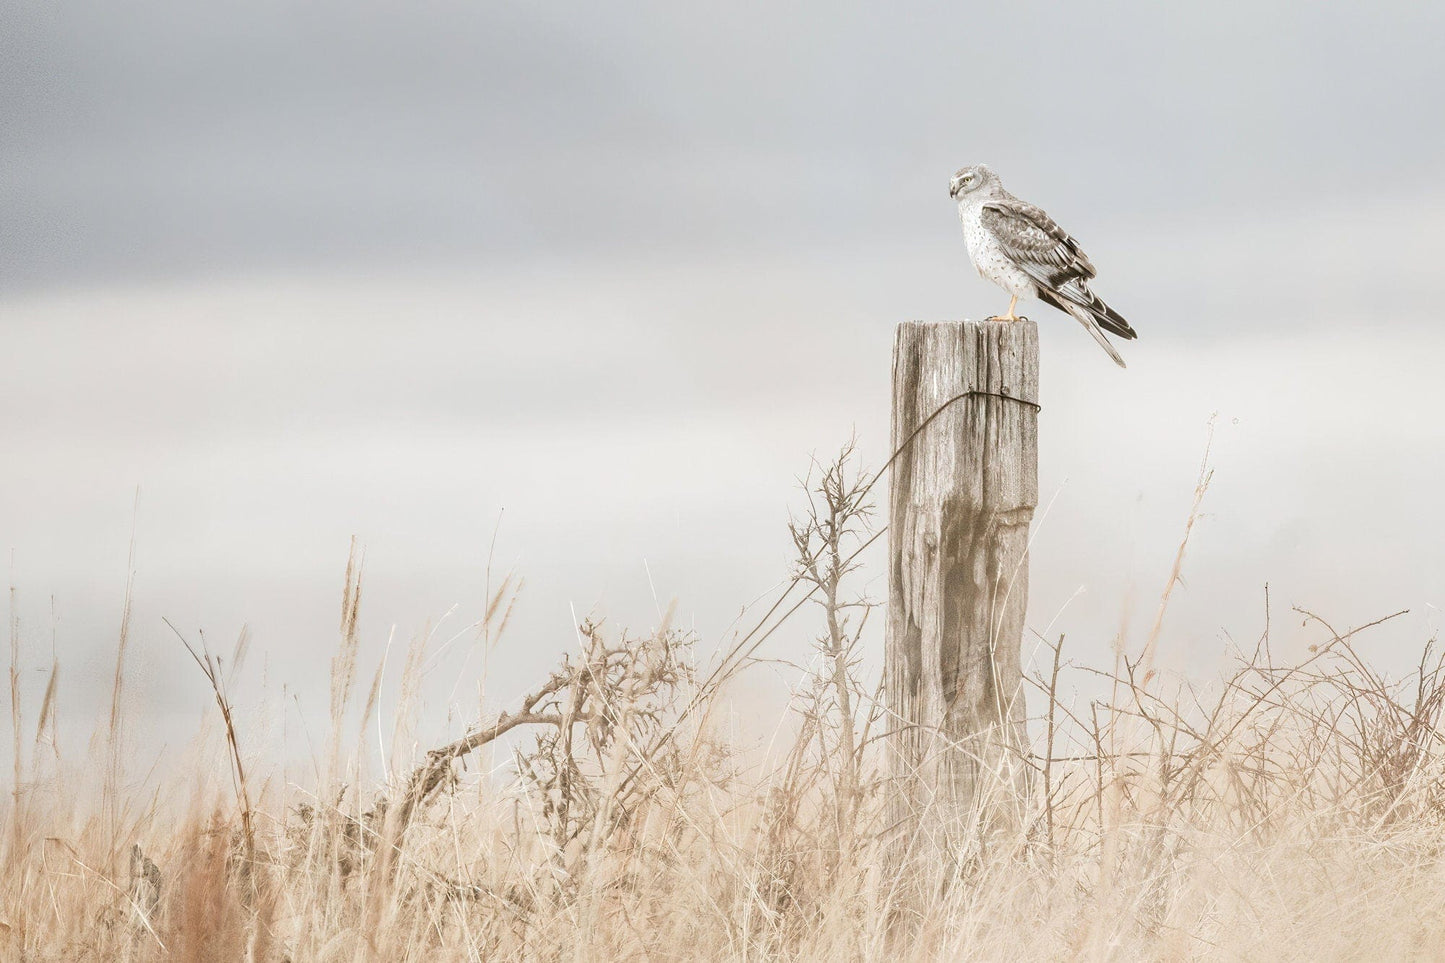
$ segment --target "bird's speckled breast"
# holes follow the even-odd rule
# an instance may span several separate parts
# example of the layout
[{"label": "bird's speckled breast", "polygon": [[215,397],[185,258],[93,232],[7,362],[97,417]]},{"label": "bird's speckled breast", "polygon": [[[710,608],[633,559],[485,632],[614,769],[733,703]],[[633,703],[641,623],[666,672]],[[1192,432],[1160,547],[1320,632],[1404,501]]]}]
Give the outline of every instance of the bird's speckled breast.
[{"label": "bird's speckled breast", "polygon": [[958,205],[966,242],[974,267],[982,277],[998,285],[1013,296],[1032,297],[1036,292],[1036,285],[1017,265],[1002,252],[993,234],[985,228],[982,219],[982,202],[966,202]]}]

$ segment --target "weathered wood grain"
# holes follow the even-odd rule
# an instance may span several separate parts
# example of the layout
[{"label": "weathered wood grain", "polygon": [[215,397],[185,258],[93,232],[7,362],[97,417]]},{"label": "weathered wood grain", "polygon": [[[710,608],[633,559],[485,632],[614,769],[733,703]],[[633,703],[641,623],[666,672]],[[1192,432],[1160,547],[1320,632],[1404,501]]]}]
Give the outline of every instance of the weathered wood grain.
[{"label": "weathered wood grain", "polygon": [[[1038,337],[1034,322],[900,323],[894,346],[892,429],[893,447],[904,449],[894,462],[890,500],[890,563],[885,686],[892,725],[889,740],[891,826],[900,850],[936,863],[941,847],[955,851],[983,826],[998,824],[999,809],[1017,801],[1025,779],[1018,754],[1025,745],[1025,712],[1021,681],[1021,646],[1028,592],[1027,542],[1037,499],[1037,407],[1038,391]],[[987,393],[948,402],[966,391]]]}]

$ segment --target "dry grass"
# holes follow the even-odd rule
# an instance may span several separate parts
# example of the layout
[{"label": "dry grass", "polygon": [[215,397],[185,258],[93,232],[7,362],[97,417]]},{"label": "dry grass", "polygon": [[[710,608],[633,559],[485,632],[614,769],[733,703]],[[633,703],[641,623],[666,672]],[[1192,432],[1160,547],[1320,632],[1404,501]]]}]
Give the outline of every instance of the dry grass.
[{"label": "dry grass", "polygon": [[[1413,675],[1392,682],[1373,670],[1355,645],[1365,628],[1344,632],[1305,612],[1319,639],[1306,660],[1280,666],[1271,653],[1269,628],[1223,680],[1202,690],[1165,678],[1151,667],[1153,642],[1109,671],[1072,664],[1058,639],[1029,685],[1037,739],[1025,761],[1033,775],[1025,794],[1001,787],[1022,819],[1015,833],[978,840],[968,826],[947,827],[953,856],[943,886],[919,895],[891,870],[880,735],[888,726],[875,686],[860,679],[857,644],[872,604],[849,593],[860,548],[870,542],[868,485],[848,472],[846,456],[808,476],[811,509],[790,527],[799,561],[789,590],[705,672],[696,671],[691,638],[665,624],[639,637],[584,622],[575,652],[520,702],[405,767],[406,709],[399,711],[388,775],[360,793],[344,723],[355,696],[361,559],[349,565],[331,694],[332,732],[314,786],[294,787],[256,776],[276,761],[245,753],[244,718],[231,707],[232,669],[204,649],[192,652],[215,696],[224,740],[202,778],[190,770],[128,782],[112,752],[119,717],[102,737],[100,792],[79,791],[40,747],[55,711],[52,685],[36,718],[31,773],[17,766],[0,871],[0,949],[8,960],[101,960],[804,959],[1445,959],[1445,668],[1428,644]],[[784,743],[763,758],[739,751],[716,734],[727,688],[747,676],[758,648],[786,618],[802,619],[813,602],[820,616],[815,657],[799,668]],[[481,752],[511,753],[510,777],[493,781],[458,773],[458,761]],[[509,581],[489,599],[484,638],[502,633],[515,587]],[[417,698],[426,638],[409,650],[401,690]],[[1108,696],[1083,705],[1066,696],[1073,677]],[[11,684],[18,760],[23,723]],[[370,719],[379,680],[362,706]]]}]

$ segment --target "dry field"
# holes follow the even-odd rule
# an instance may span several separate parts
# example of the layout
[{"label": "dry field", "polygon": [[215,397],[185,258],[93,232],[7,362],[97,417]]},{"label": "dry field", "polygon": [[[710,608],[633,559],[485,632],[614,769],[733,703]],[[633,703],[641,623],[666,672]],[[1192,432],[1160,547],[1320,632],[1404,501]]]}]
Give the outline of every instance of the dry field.
[{"label": "dry field", "polygon": [[[859,550],[872,539],[869,486],[847,470],[847,459],[815,470],[808,483],[811,509],[791,526],[799,564],[786,595],[759,610],[716,659],[697,660],[691,637],[667,626],[640,635],[586,622],[566,660],[519,703],[499,707],[449,747],[416,746],[407,707],[386,723],[388,772],[368,775],[356,762],[379,737],[374,670],[357,665],[361,567],[348,570],[331,685],[331,728],[308,785],[290,784],[234,702],[232,668],[243,652],[217,657],[191,638],[198,684],[216,692],[216,748],[173,772],[133,773],[122,756],[118,708],[81,761],[50,753],[57,709],[53,689],[29,712],[12,711],[18,793],[6,794],[0,889],[0,952],[12,960],[594,960],[1445,959],[1445,669],[1425,639],[1415,674],[1387,680],[1359,654],[1363,628],[1345,632],[1298,610],[1318,637],[1305,659],[1277,664],[1268,632],[1239,651],[1235,670],[1204,687],[1172,679],[1152,668],[1153,642],[1103,668],[1074,664],[1065,639],[1035,639],[1041,658],[1026,687],[1034,745],[1019,761],[1030,773],[1022,793],[1005,779],[980,803],[998,819],[931,827],[929,845],[941,854],[926,885],[893,867],[917,843],[886,823],[890,789],[878,679],[862,678],[857,647],[872,605],[852,594]],[[758,721],[759,731],[783,732],[765,752],[740,749],[722,735],[729,687],[745,684],[764,642],[783,623],[817,628],[815,657],[795,669],[796,687],[784,719]],[[515,586],[508,582],[489,601],[481,645],[503,637]],[[408,651],[400,683],[409,708],[419,699],[425,638]],[[114,705],[124,705],[123,640]]]}]

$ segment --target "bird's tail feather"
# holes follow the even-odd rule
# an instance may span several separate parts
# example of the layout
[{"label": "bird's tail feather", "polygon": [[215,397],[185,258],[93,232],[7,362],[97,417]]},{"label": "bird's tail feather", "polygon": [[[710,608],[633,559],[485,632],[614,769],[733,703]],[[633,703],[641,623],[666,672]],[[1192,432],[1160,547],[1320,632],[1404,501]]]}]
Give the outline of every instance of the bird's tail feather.
[{"label": "bird's tail feather", "polygon": [[1127,340],[1137,339],[1137,333],[1121,315],[1101,299],[1096,296],[1090,309],[1100,326],[1112,333]]},{"label": "bird's tail feather", "polygon": [[1039,286],[1037,296],[1043,301],[1079,319],[1087,326],[1090,322],[1084,321],[1080,312],[1089,315],[1100,328],[1126,340],[1137,339],[1137,333],[1121,315],[1091,291],[1085,287],[1065,297]]},{"label": "bird's tail feather", "polygon": [[1090,334],[1109,355],[1120,368],[1127,368],[1125,362],[1108,339],[1095,316],[1086,309],[1070,302],[1064,302],[1063,306],[1066,311],[1083,325]]}]

